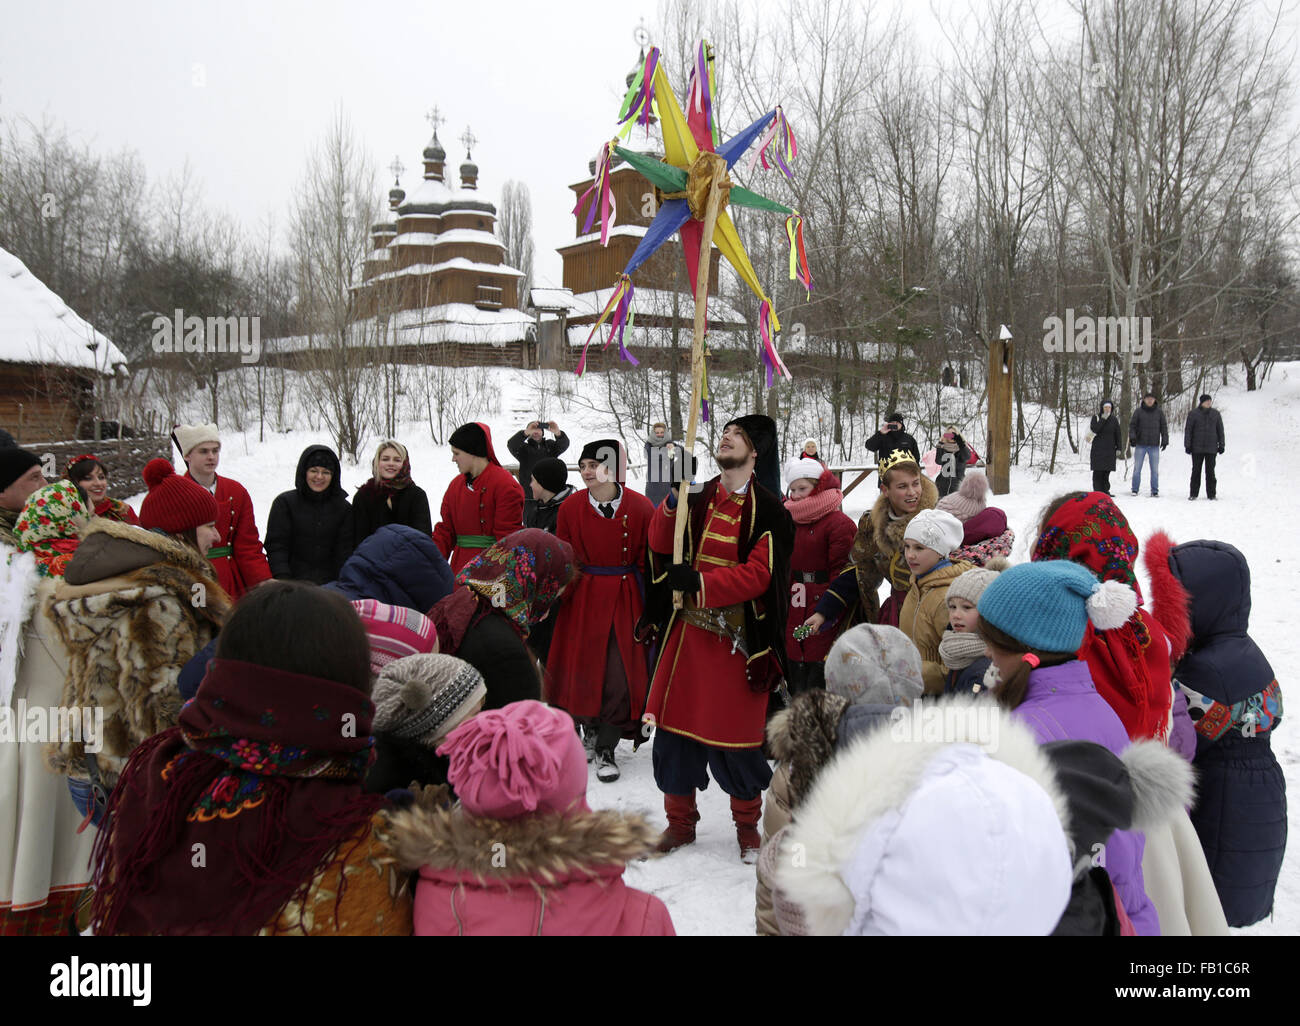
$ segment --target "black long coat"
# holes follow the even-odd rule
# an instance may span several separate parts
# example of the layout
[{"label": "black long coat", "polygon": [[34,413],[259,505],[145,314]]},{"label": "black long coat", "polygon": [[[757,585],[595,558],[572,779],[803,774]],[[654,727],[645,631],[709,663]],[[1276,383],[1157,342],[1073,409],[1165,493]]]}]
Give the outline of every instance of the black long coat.
[{"label": "black long coat", "polygon": [[[1100,415],[1100,406],[1098,415],[1094,415],[1091,421],[1090,429],[1094,436],[1090,452],[1090,469],[1096,472],[1111,472],[1115,471],[1117,453],[1122,450],[1123,444],[1118,416],[1112,403],[1112,411],[1109,417],[1103,419]],[[1111,400],[1105,400],[1103,406]]]},{"label": "black long coat", "polygon": [[[295,489],[281,493],[273,502],[268,518],[265,548],[271,572],[276,579],[290,579],[322,584],[334,580],[353,549],[351,508],[340,482],[340,466],[337,457],[327,445],[311,445],[301,454],[295,477]],[[329,489],[322,493],[313,492],[305,482],[308,467],[320,464],[322,456],[333,474]]]}]

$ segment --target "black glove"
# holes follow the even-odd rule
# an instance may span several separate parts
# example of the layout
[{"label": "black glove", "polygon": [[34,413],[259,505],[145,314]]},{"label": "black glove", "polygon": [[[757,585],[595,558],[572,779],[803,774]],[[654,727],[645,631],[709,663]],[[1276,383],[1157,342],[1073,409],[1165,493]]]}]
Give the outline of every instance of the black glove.
[{"label": "black glove", "polygon": [[687,564],[671,564],[668,569],[668,580],[673,590],[682,592],[686,594],[697,594],[702,588],[702,579],[700,573],[694,570]]},{"label": "black glove", "polygon": [[1218,454],[1224,454],[1224,449],[1223,447],[1219,447],[1217,451],[1218,451]]},{"label": "black glove", "polygon": [[1163,451],[1167,449],[1168,443],[1166,442],[1161,445],[1161,451]]},{"label": "black glove", "polygon": [[1189,455],[1193,454],[1192,453],[1192,450],[1189,446],[1185,448],[1185,453]]}]

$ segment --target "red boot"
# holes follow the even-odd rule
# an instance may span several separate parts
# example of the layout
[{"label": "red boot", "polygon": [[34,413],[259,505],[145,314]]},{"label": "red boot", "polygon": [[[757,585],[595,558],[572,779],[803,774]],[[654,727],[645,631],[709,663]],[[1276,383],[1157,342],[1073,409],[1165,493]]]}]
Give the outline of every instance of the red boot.
[{"label": "red boot", "polygon": [[668,828],[661,836],[657,845],[657,850],[662,853],[667,853],[681,846],[695,842],[696,837],[695,826],[700,817],[696,807],[695,795],[693,791],[688,796],[664,794],[664,805],[668,820]]},{"label": "red boot", "polygon": [[731,809],[737,832],[742,861],[751,864],[756,860],[761,846],[761,837],[757,827],[762,810],[762,795],[748,801],[731,796]]}]

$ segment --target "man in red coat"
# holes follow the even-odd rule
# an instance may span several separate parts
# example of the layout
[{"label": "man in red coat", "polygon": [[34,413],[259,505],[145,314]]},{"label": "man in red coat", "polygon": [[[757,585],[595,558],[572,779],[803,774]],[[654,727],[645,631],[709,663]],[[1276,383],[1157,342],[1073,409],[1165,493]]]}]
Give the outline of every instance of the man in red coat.
[{"label": "man in red coat", "polygon": [[[775,470],[776,425],[770,418],[754,415],[726,424],[715,459],[722,472],[688,498],[689,524],[682,563],[671,564],[677,491],[670,494],[651,519],[649,538],[654,586],[645,622],[661,625],[662,643],[647,704],[646,720],[655,724],[653,764],[656,783],[664,793],[669,826],[658,848],[666,852],[695,840],[696,789],[707,788],[709,773],[729,795],[742,858],[752,862],[761,843],[757,828],[762,793],[772,776],[762,750],[769,694],[785,676],[785,633],[789,594],[789,564],[793,543],[794,526],[780,499],[761,485],[755,471]],[[685,593],[684,609],[671,611],[673,589]]]},{"label": "man in red coat", "polygon": [[220,533],[217,545],[207,553],[222,588],[235,600],[253,587],[272,576],[257,528],[251,499],[245,488],[235,480],[216,475],[221,446],[216,424],[201,425],[177,425],[172,437],[188,467],[187,475],[214,495],[218,505],[217,529]]},{"label": "man in red coat", "polygon": [[489,429],[485,424],[474,422],[459,426],[449,438],[453,461],[461,473],[448,485],[441,504],[440,520],[434,529],[433,540],[450,565],[454,575],[491,544],[522,528],[524,495],[518,481],[501,466],[495,455]]},{"label": "man in red coat", "polygon": [[620,739],[638,740],[648,687],[647,650],[635,640],[636,625],[644,610],[644,568],[648,529],[655,510],[644,496],[623,486],[626,474],[626,456],[619,441],[605,438],[585,445],[578,464],[586,489],[571,496],[559,507],[556,536],[572,545],[580,575],[568,591],[558,612],[547,667],[547,702],[568,711],[582,725],[589,744],[589,761],[594,757],[599,781],[612,782],[620,777],[613,753]]}]

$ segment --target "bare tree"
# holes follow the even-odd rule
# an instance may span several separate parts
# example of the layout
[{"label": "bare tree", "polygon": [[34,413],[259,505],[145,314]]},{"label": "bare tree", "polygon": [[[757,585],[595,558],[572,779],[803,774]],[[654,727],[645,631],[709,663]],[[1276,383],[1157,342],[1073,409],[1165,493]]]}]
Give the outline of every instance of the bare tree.
[{"label": "bare tree", "polygon": [[534,245],[532,234],[532,212],[530,195],[527,184],[512,179],[506,182],[502,188],[498,219],[500,237],[505,249],[505,264],[523,272],[524,276],[519,282],[518,303],[520,309],[527,308],[529,292],[533,279]]}]

